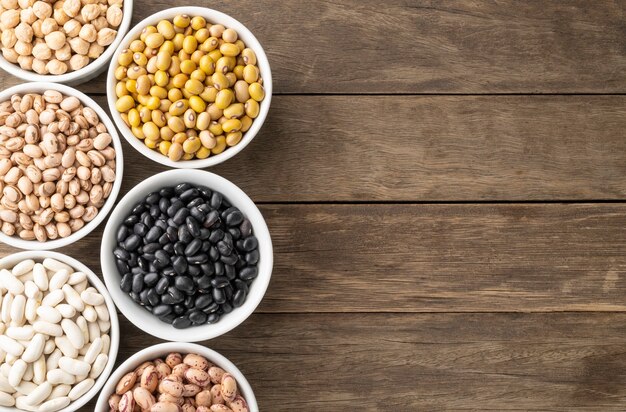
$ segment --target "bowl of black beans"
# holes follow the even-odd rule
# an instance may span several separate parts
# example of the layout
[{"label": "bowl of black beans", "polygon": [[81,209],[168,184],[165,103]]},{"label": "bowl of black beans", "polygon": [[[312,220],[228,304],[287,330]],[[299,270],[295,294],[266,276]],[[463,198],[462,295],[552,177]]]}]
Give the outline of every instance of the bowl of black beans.
[{"label": "bowl of black beans", "polygon": [[262,299],[269,284],[273,265],[273,254],[270,234],[262,214],[250,198],[233,183],[215,174],[198,170],[171,170],[153,176],[135,186],[118,204],[108,219],[101,246],[101,265],[106,285],[117,307],[134,325],[152,335],[162,339],[186,342],[202,341],[222,335],[243,322],[256,308]]}]

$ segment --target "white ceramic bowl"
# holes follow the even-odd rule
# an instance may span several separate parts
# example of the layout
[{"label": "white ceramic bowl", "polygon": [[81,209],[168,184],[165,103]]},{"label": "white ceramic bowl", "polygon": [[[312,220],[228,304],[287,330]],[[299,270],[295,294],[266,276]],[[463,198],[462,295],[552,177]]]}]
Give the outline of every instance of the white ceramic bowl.
[{"label": "white ceramic bowl", "polygon": [[[263,48],[256,38],[243,24],[231,17],[218,11],[202,7],[178,7],[161,11],[145,19],[132,28],[124,38],[113,56],[107,78],[107,99],[112,117],[125,139],[140,153],[154,161],[173,168],[204,168],[218,164],[234,156],[245,148],[259,132],[268,114],[272,96],[272,80],[269,62]],[[231,28],[235,30],[242,41],[256,53],[258,66],[263,80],[263,86],[265,90],[265,98],[260,104],[260,113],[237,145],[228,148],[218,155],[212,155],[206,159],[182,160],[175,162],[158,152],[147,147],[141,140],[134,136],[122,119],[115,107],[116,98],[115,87],[117,81],[114,75],[119,55],[133,40],[137,39],[144,28],[149,25],[156,25],[160,20],[167,19],[171,20],[178,14],[186,14],[190,16],[202,16],[209,22],[215,24],[222,24],[227,28]]]},{"label": "white ceramic bowl", "polygon": [[[263,216],[250,198],[233,183],[215,174],[204,171],[181,169],[167,171],[153,176],[138,184],[122,198],[110,216],[103,234],[100,254],[102,270],[107,287],[115,303],[124,316],[136,326],[146,332],[161,339],[182,342],[195,342],[214,338],[231,330],[243,322],[256,308],[263,298],[270,280],[273,264],[273,255],[271,237]],[[258,264],[258,275],[251,285],[245,303],[228,314],[223,315],[217,323],[190,327],[186,329],[178,329],[160,320],[134,301],[120,289],[121,276],[117,270],[112,252],[116,246],[116,233],[119,226],[134,206],[145,198],[148,194],[164,187],[177,185],[184,182],[205,186],[221,193],[251,221],[254,235],[258,238],[260,258]]]},{"label": "white ceramic bowl", "polygon": [[105,71],[114,52],[129,28],[131,21],[134,0],[124,0],[123,5],[123,16],[122,21],[117,30],[117,34],[113,42],[105,48],[103,54],[96,59],[92,61],[86,66],[78,70],[60,75],[42,75],[35,72],[22,69],[18,64],[11,63],[5,59],[0,52],[0,67],[6,72],[26,81],[33,82],[50,82],[61,83],[75,86],[86,82],[94,78]]},{"label": "white ceramic bowl", "polygon": [[81,92],[71,87],[56,83],[25,83],[10,88],[0,92],[0,102],[10,99],[13,94],[42,93],[48,90],[55,90],[69,96],[74,96],[78,98],[84,106],[94,109],[102,122],[106,125],[108,133],[111,135],[114,148],[116,152],[116,178],[110,195],[103,206],[99,211],[96,217],[82,228],[65,238],[58,238],[54,240],[48,240],[44,242],[24,240],[16,236],[8,236],[0,231],[0,241],[17,248],[33,250],[48,250],[63,247],[73,243],[87,235],[97,227],[104,219],[113,206],[119,192],[121,185],[123,173],[123,159],[121,142],[113,123],[103,109],[94,101],[89,97]]},{"label": "white ceramic bowl", "polygon": [[[89,391],[66,407],[58,412],[73,412],[78,410],[93,398],[106,382],[113,369],[118,352],[119,346],[119,323],[115,306],[105,286],[99,278],[86,265],[71,257],[57,252],[45,251],[24,251],[15,253],[0,259],[0,269],[5,268],[9,269],[21,261],[27,259],[32,259],[40,262],[47,258],[52,258],[69,265],[73,268],[86,274],[89,282],[104,297],[110,317],[111,328],[109,333],[111,339],[108,362],[105,368],[101,374],[96,380],[94,385]],[[0,412],[13,412],[22,410],[14,407],[4,407],[0,406]]]},{"label": "white ceramic bowl", "polygon": [[111,394],[115,393],[115,388],[120,379],[127,373],[133,370],[144,362],[167,356],[170,352],[177,352],[183,354],[187,354],[191,353],[201,355],[230,374],[236,379],[238,388],[242,397],[246,400],[250,412],[258,412],[259,410],[255,396],[250,385],[240,370],[231,362],[227,358],[215,351],[201,345],[189,343],[173,343],[171,342],[154,345],[146,348],[133,355],[119,366],[114,372],[103,388],[99,396],[94,412],[109,412],[108,400]]}]

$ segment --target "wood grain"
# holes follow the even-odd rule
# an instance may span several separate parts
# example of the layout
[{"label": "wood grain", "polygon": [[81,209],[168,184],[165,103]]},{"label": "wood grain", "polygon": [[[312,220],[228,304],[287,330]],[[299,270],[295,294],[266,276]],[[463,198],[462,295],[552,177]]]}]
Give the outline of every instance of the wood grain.
[{"label": "wood grain", "polygon": [[[204,344],[226,356],[242,370],[255,391],[261,411],[444,411],[509,411],[518,410],[563,411],[622,411],[626,394],[626,355],[624,348],[626,314],[566,314],[377,314],[254,315],[234,331]],[[160,342],[140,332],[123,319],[122,328],[126,344],[120,350],[119,361],[128,358],[136,349]]]},{"label": "wood grain", "polygon": [[[266,202],[371,201],[460,201],[625,199],[626,195],[626,140],[626,96],[543,96],[454,97],[378,96],[359,97],[359,102],[348,96],[278,96],[273,100],[268,120],[254,141],[234,158],[210,170],[235,182],[256,201]],[[128,188],[152,174],[167,169],[141,156],[129,145],[124,145],[126,164],[124,181]],[[106,98],[100,97],[96,100],[106,108]]]},{"label": "wood grain", "polygon": [[[272,281],[258,312],[269,313],[345,312],[467,312],[626,311],[624,296],[626,292],[626,233],[623,229],[626,213],[623,205],[594,205],[264,205],[260,208],[267,220],[273,238],[275,257]],[[102,230],[98,229],[83,240],[61,251],[79,259],[100,274],[99,252]],[[2,245],[0,254],[5,255],[11,250]]]},{"label": "wood grain", "polygon": [[[257,0],[218,1],[192,0],[137,0],[134,6],[133,25],[159,10],[175,6],[207,6],[230,14],[248,27],[258,38],[269,56],[277,93],[588,93],[626,92],[626,39],[623,22],[626,3],[619,1],[590,2],[582,0],[564,2],[537,0],[519,2],[512,0],[494,2],[478,1],[396,0],[386,1],[383,8],[376,0],[307,1]],[[105,92],[105,75],[83,87],[91,92]],[[19,83],[16,78],[2,78],[1,87]]]}]

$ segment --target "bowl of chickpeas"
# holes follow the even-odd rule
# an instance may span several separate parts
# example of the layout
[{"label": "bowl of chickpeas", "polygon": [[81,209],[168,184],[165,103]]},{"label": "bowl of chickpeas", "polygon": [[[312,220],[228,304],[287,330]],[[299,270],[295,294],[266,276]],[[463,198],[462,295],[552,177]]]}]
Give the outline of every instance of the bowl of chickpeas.
[{"label": "bowl of chickpeas", "polygon": [[164,10],[145,19],[128,32],[114,54],[107,78],[107,98],[112,117],[125,139],[138,151],[154,161],[173,168],[203,168],[218,164],[234,156],[250,143],[259,131],[268,114],[272,92],[272,81],[269,63],[264,51],[257,39],[243,24],[226,14],[204,7],[181,7]]},{"label": "bowl of chickpeas", "polygon": [[132,16],[133,0],[88,1],[72,0],[35,1],[31,0],[2,0],[0,11],[0,41],[1,45],[0,66],[3,70],[25,81],[62,83],[69,85],[76,85],[87,82],[105,71],[114,52],[129,28]]}]

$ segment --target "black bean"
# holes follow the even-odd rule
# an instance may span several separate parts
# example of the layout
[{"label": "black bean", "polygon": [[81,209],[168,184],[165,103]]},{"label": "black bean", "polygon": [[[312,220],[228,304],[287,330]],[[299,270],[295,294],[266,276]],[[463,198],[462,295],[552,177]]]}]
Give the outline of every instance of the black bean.
[{"label": "black bean", "polygon": [[215,262],[219,260],[220,255],[218,250],[217,249],[217,248],[212,246],[209,250],[209,257],[211,261]]},{"label": "black bean", "polygon": [[198,287],[198,288],[206,290],[207,289],[210,287],[211,278],[209,276],[205,275],[197,279],[196,283]]},{"label": "black bean", "polygon": [[141,242],[141,238],[136,234],[131,234],[131,235],[127,237],[123,244],[123,247],[128,251],[134,251],[139,247]]},{"label": "black bean", "polygon": [[147,296],[149,304],[153,306],[157,305],[160,301],[160,297],[156,292],[154,288],[147,289],[148,291]]},{"label": "black bean", "polygon": [[155,222],[155,226],[161,229],[161,230],[163,234],[163,231],[167,230],[168,226],[166,220],[161,218],[160,218]]},{"label": "black bean", "polygon": [[149,269],[149,262],[145,259],[143,257],[139,257],[137,261],[138,266],[144,271],[148,271]]},{"label": "black bean", "polygon": [[159,190],[159,194],[163,197],[169,197],[174,196],[175,192],[173,187],[165,187]]},{"label": "black bean", "polygon": [[231,227],[240,225],[243,222],[244,218],[243,214],[239,211],[238,210],[230,213],[226,216],[226,224]]},{"label": "black bean", "polygon": [[222,276],[217,276],[211,280],[211,285],[215,288],[222,288],[228,285],[229,285],[229,281],[226,277]]},{"label": "black bean", "polygon": [[230,265],[226,265],[224,269],[224,276],[230,281],[234,280],[236,278],[236,274],[237,272],[234,266]]},{"label": "black bean", "polygon": [[222,276],[224,273],[225,272],[224,265],[223,263],[218,261],[214,263],[214,271],[216,276]]},{"label": "black bean", "polygon": [[157,283],[154,289],[157,293],[161,295],[164,294],[169,286],[169,281],[167,277],[162,277]]},{"label": "black bean", "polygon": [[210,230],[205,228],[201,228],[200,230],[200,234],[199,239],[203,240],[207,240],[210,236],[211,232]]},{"label": "black bean", "polygon": [[178,230],[178,239],[186,244],[192,241],[193,237],[186,225],[184,226],[180,226]]},{"label": "black bean", "polygon": [[201,294],[196,297],[195,302],[195,307],[198,309],[203,309],[207,307],[212,303],[213,303],[213,299],[211,295],[209,294]]},{"label": "black bean", "polygon": [[213,192],[210,199],[210,206],[214,209],[218,209],[222,204],[223,198],[221,194],[217,192]]},{"label": "black bean", "polygon": [[187,260],[182,256],[175,256],[172,260],[172,266],[177,275],[184,275],[187,269],[187,264],[188,266]]},{"label": "black bean", "polygon": [[248,219],[244,219],[239,228],[242,237],[247,237],[251,235],[252,233],[252,227],[251,223]]},{"label": "black bean", "polygon": [[144,275],[140,274],[137,274],[133,276],[132,281],[132,291],[138,293],[139,293],[143,290],[144,282]]},{"label": "black bean", "polygon": [[174,245],[173,250],[176,255],[181,256],[185,255],[185,251],[186,247],[185,243],[181,242],[176,242]]},{"label": "black bean", "polygon": [[210,199],[212,195],[212,191],[208,188],[204,187],[199,187],[200,194],[202,195],[205,200],[209,200]]},{"label": "black bean", "polygon": [[[191,216],[187,216],[185,220],[185,222],[189,231],[191,235],[195,238],[200,236],[200,226],[196,219]],[[189,209],[185,209],[183,210],[187,210]]]},{"label": "black bean", "polygon": [[140,219],[138,215],[133,214],[129,216],[124,220],[124,224],[128,226],[132,226],[137,223],[138,223]]},{"label": "black bean", "polygon": [[216,313],[212,313],[208,315],[207,320],[207,324],[213,324],[219,321],[220,317],[220,315]]},{"label": "black bean", "polygon": [[148,299],[148,289],[144,289],[139,293],[140,301],[141,299],[141,304],[145,305],[149,305],[150,303]]},{"label": "black bean", "polygon": [[172,313],[172,305],[160,304],[158,305],[153,305],[152,313],[156,316],[160,317],[165,316],[171,313]]},{"label": "black bean", "polygon": [[200,265],[200,268],[202,272],[202,274],[211,276],[212,275],[215,273],[214,269],[214,265],[211,263],[204,263]]},{"label": "black bean", "polygon": [[175,282],[174,284],[177,289],[183,292],[187,293],[191,293],[194,291],[195,287],[192,278],[185,276],[178,276],[175,278]]},{"label": "black bean", "polygon": [[195,219],[200,222],[203,222],[205,218],[204,214],[196,207],[191,207],[190,210],[190,215]]},{"label": "black bean", "polygon": [[208,240],[212,243],[214,244],[221,240],[224,236],[224,231],[223,231],[220,229],[216,229],[211,232],[211,233]]},{"label": "black bean", "polygon": [[226,265],[233,265],[238,262],[238,257],[236,254],[232,254],[228,256],[222,255],[220,258],[220,260]]},{"label": "black bean", "polygon": [[167,209],[168,209],[171,203],[170,202],[166,197],[161,197],[161,198],[158,205],[161,212],[163,213],[167,213]]},{"label": "black bean", "polygon": [[166,228],[166,233],[169,239],[169,241],[174,242],[178,241],[178,229],[174,228],[176,227],[168,226],[167,230]]},{"label": "black bean", "polygon": [[235,293],[233,297],[232,303],[235,308],[242,306],[246,298],[246,293],[243,289],[238,289]]},{"label": "black bean", "polygon": [[187,257],[187,262],[190,264],[201,264],[206,262],[210,259],[209,258],[207,254],[201,254],[203,253]]},{"label": "black bean", "polygon": [[180,195],[181,194],[187,190],[193,187],[190,183],[184,182],[179,184],[174,187],[174,191],[176,195]]},{"label": "black bean", "polygon": [[202,311],[207,314],[215,312],[219,310],[219,306],[217,303],[213,302],[209,305],[210,306],[205,307]]},{"label": "black bean", "polygon": [[119,248],[114,249],[113,253],[115,257],[121,260],[125,261],[130,259],[130,253],[126,250],[122,248],[118,247]]},{"label": "black bean", "polygon": [[199,265],[193,264],[189,264],[188,267],[187,272],[190,276],[194,276],[193,277],[202,275],[202,271]]},{"label": "black bean", "polygon": [[115,261],[118,272],[119,273],[126,273],[130,271],[129,264],[126,262],[118,258]]},{"label": "black bean", "polygon": [[206,323],[207,317],[207,315],[201,311],[197,310],[190,312],[188,316],[190,321],[195,324],[202,324]]},{"label": "black bean", "polygon": [[145,211],[148,209],[144,203],[140,203],[136,205],[135,205],[133,209],[131,211],[132,214],[136,215],[140,215]]},{"label": "black bean", "polygon": [[180,200],[184,202],[188,202],[192,200],[200,195],[200,193],[196,188],[190,187],[190,188],[186,190],[182,193],[179,196]]},{"label": "black bean", "polygon": [[129,294],[129,295],[135,302],[140,303],[141,301],[139,294],[133,291],[132,290]]},{"label": "black bean", "polygon": [[121,279],[120,286],[121,290],[126,293],[130,293],[132,289],[133,279],[133,277],[131,273],[126,273]]},{"label": "black bean", "polygon": [[180,209],[184,207],[184,203],[177,199],[176,199],[176,201],[171,202],[170,206],[168,207],[166,212],[169,217],[173,218]]},{"label": "black bean", "polygon": [[254,265],[258,263],[260,254],[259,254],[258,250],[253,250],[253,251],[246,253],[244,258],[247,264],[252,265]]},{"label": "black bean", "polygon": [[146,226],[151,227],[155,224],[155,219],[159,218],[159,217],[161,213],[159,208],[158,205],[154,205],[150,207],[149,215],[142,218],[141,222],[145,224]]},{"label": "black bean", "polygon": [[177,317],[173,314],[168,314],[170,315],[160,317],[158,318],[162,321],[169,324],[172,324],[174,320]]},{"label": "black bean", "polygon": [[155,253],[155,258],[159,264],[161,264],[164,266],[168,265],[171,261],[170,256],[166,251],[161,249],[162,250],[157,250]]},{"label": "black bean", "polygon": [[173,310],[175,314],[180,315],[184,313],[186,308],[185,307],[183,304],[177,304],[173,306]]},{"label": "black bean", "polygon": [[219,214],[217,210],[211,210],[213,211],[209,212],[203,222],[203,226],[206,228],[210,228],[219,221]]},{"label": "black bean", "polygon": [[133,275],[138,274],[143,274],[145,272],[141,267],[137,266],[136,266],[131,269],[131,272]]},{"label": "black bean", "polygon": [[144,279],[143,279],[146,286],[151,288],[152,287],[156,285],[159,280],[159,276],[158,273],[152,272],[151,272],[144,275]]},{"label": "black bean", "polygon": [[176,318],[175,318],[172,324],[175,328],[180,329],[182,329],[187,328],[191,326],[191,322],[188,317],[184,316],[180,316]]},{"label": "black bean", "polygon": [[186,256],[190,256],[195,254],[201,249],[203,244],[202,240],[198,239],[194,239],[188,244],[184,250],[184,255]]},{"label": "black bean", "polygon": [[188,208],[184,207],[181,207],[172,218],[173,222],[177,225],[180,225],[184,223],[186,218],[190,215],[190,212]]},{"label": "black bean", "polygon": [[116,241],[119,243],[124,241],[128,235],[130,231],[129,231],[128,227],[124,225],[120,225],[120,226],[117,231],[116,236]]},{"label": "black bean", "polygon": [[161,302],[164,304],[172,305],[176,303],[177,303],[177,299],[167,293],[161,295]]},{"label": "black bean", "polygon": [[224,291],[226,298],[227,301],[233,300],[232,299],[234,292],[234,291],[231,285],[229,284],[222,288],[223,292]]},{"label": "black bean", "polygon": [[226,298],[225,294],[222,289],[220,289],[214,288],[212,291],[212,295],[214,302],[218,304],[222,304],[226,302]]},{"label": "black bean", "polygon": [[241,238],[241,232],[239,228],[235,227],[232,227],[228,228],[228,231],[234,240],[239,240],[237,239]]},{"label": "black bean", "polygon": [[258,248],[258,241],[256,237],[254,236],[250,236],[246,238],[245,238],[242,243],[242,249],[247,252],[249,252]]},{"label": "black bean", "polygon": [[158,226],[152,226],[148,231],[145,236],[144,241],[149,243],[154,242],[156,242],[161,236],[163,232],[162,228]]},{"label": "black bean", "polygon": [[233,311],[233,306],[227,302],[223,303],[225,304],[220,305],[220,309],[223,314],[225,314],[229,313]]},{"label": "black bean", "polygon": [[258,274],[257,269],[256,267],[246,267],[239,272],[239,278],[245,281],[250,280],[256,278]]},{"label": "black bean", "polygon": [[205,204],[205,200],[200,196],[199,196],[197,197],[196,197],[192,200],[188,202],[186,206],[191,210],[191,209],[196,208],[201,205],[204,204]]},{"label": "black bean", "polygon": [[237,291],[238,290],[242,290],[247,294],[249,290],[247,283],[239,279],[236,279],[233,284]]},{"label": "black bean", "polygon": [[189,310],[194,309],[195,307],[195,300],[193,296],[189,295],[188,295],[183,302],[184,307]]},{"label": "black bean", "polygon": [[216,246],[220,254],[228,256],[231,255],[232,251],[232,246],[233,245],[223,240],[219,242],[218,242]]},{"label": "black bean", "polygon": [[174,254],[174,244],[172,243],[168,243],[164,245],[163,246],[163,250],[169,254]]}]

